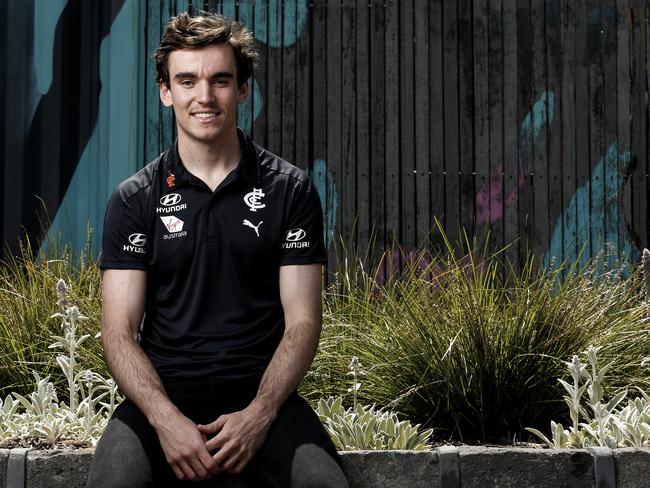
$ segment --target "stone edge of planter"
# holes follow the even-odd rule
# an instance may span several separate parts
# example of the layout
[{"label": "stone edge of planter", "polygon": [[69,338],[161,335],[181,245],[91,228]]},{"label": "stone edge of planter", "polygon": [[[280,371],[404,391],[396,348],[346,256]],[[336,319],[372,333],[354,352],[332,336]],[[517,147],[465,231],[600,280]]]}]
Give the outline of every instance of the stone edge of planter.
[{"label": "stone edge of planter", "polygon": [[[635,448],[623,448],[613,450],[617,476],[617,484],[618,488],[647,488],[650,484],[650,448],[639,449]],[[645,474],[645,477],[639,476],[639,472]]]},{"label": "stone edge of planter", "polygon": [[0,449],[0,487],[5,487],[6,483],[6,474],[9,456],[9,449]]},{"label": "stone edge of planter", "polygon": [[[576,488],[593,486],[594,454],[587,450],[564,450],[497,447],[478,447],[462,446],[457,448],[460,485],[464,488],[483,487],[488,480],[491,486],[507,487],[514,486],[541,486],[548,487],[571,486]],[[412,488],[440,486],[440,466],[438,450],[426,451],[353,451],[341,453],[343,467],[350,479],[351,488],[371,488],[379,486],[402,486]],[[26,484],[28,488],[47,486],[53,488],[83,486],[93,452],[92,448],[69,450],[36,450],[28,452]],[[647,475],[650,471],[650,449],[625,448],[612,450],[616,468],[617,488],[645,488],[649,487]],[[10,450],[0,448],[0,487],[6,486],[6,473]]]}]

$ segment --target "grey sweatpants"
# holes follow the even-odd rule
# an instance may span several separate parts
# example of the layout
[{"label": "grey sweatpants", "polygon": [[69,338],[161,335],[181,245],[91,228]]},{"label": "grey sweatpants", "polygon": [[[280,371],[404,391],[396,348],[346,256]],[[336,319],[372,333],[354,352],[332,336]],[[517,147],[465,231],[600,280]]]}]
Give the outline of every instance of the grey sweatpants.
[{"label": "grey sweatpants", "polygon": [[[298,394],[294,392],[284,404],[270,429],[265,442],[239,478],[249,488],[347,488],[348,484],[341,469],[338,454],[314,411]],[[127,399],[116,410],[98,444],[89,473],[87,488],[130,488],[188,486],[223,487],[232,486],[229,476],[222,474],[204,482],[178,481],[166,460],[155,432],[139,409]],[[198,423],[208,424],[222,414],[244,409],[256,394],[250,386],[206,382],[203,386],[190,382],[166,382],[165,387],[171,400],[189,418]]]}]

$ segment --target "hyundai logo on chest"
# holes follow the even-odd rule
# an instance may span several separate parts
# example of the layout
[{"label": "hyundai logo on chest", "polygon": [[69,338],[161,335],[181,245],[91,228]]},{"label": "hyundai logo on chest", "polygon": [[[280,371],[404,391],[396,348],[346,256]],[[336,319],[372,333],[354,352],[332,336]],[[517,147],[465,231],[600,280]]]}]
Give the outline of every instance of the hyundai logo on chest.
[{"label": "hyundai logo on chest", "polygon": [[167,213],[176,212],[187,208],[187,204],[183,203],[180,203],[182,199],[181,195],[177,193],[170,193],[160,198],[160,203],[162,207],[156,207],[156,213]]}]

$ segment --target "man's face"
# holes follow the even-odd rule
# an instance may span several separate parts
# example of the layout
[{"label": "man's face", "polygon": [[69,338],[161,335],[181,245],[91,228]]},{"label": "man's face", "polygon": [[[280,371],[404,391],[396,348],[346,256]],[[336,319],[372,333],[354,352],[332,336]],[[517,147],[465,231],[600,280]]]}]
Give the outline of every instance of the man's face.
[{"label": "man's face", "polygon": [[248,92],[247,81],[241,87],[237,87],[237,73],[235,57],[232,47],[226,44],[214,44],[199,48],[173,51],[168,58],[169,86],[160,83],[160,99],[165,106],[173,106],[180,141],[185,138],[204,143],[214,142],[236,128],[237,105],[246,99]]}]

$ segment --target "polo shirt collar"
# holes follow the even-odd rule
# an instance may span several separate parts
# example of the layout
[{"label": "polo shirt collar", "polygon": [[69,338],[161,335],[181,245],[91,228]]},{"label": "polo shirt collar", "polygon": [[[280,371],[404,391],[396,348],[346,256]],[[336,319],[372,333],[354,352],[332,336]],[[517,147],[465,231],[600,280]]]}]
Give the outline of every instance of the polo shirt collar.
[{"label": "polo shirt collar", "polygon": [[[243,180],[255,185],[260,185],[261,181],[260,164],[256,148],[250,137],[241,129],[237,127],[237,133],[240,145],[242,156],[237,166],[233,171],[234,180]],[[173,145],[168,149],[165,159],[165,189],[169,191],[188,183],[201,184],[200,180],[189,172],[183,165],[178,152],[178,139],[176,139]]]}]

